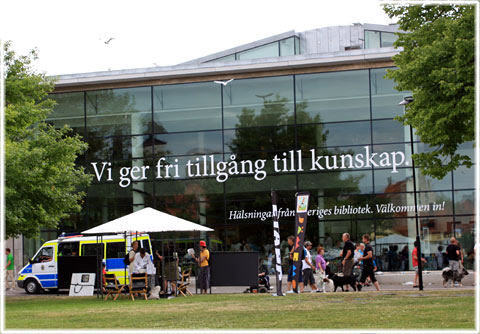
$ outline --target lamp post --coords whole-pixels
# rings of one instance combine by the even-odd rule
[[[422,291],[423,289],[423,283],[422,266],[423,268],[422,257],[421,246],[419,230],[419,223],[417,203],[416,175],[415,166],[414,162],[412,157],[413,181],[414,199],[416,230],[416,242],[418,246],[417,249],[418,268],[419,278],[419,290]],[[406,96],[399,104],[400,106],[404,106],[413,102],[414,100],[412,96]],[[411,155],[413,156],[414,152],[413,135],[413,130],[411,125],[409,125],[411,140],[410,139],[411,147]]]

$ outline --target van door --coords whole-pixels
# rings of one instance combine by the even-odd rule
[[[40,249],[35,257],[32,262],[32,274],[37,277],[41,284],[43,288],[56,288],[58,283],[57,264],[55,254],[55,245],[48,245],[50,246],[45,246]]]

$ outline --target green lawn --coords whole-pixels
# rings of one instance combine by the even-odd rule
[[[183,297],[167,300],[138,300],[134,302],[121,296],[117,301],[104,301],[91,297],[73,297],[53,295],[6,297],[6,329],[63,329],[67,328],[110,329],[251,329],[285,329],[290,328],[303,329],[308,328],[319,329],[474,329],[475,325],[474,304],[475,298],[473,290],[441,290],[439,291],[400,291],[341,293],[288,295],[284,297],[273,297],[267,294],[234,294],[196,295],[187,298]]]

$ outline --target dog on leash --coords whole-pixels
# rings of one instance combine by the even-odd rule
[[[447,267],[442,270],[443,284],[444,287],[447,287],[448,282],[451,281],[451,287],[453,287],[454,282],[458,282],[461,288],[462,284],[461,282],[464,277],[464,276],[468,275],[468,271],[463,268],[460,272],[452,270],[450,267]]]
[[[358,291],[362,290],[360,285],[357,286],[357,282],[353,276],[340,276],[337,274],[332,273],[330,268],[331,267],[327,266],[325,271],[326,275],[333,283],[334,287],[333,292],[336,292],[337,288],[341,287],[342,291],[344,291],[343,285],[349,285],[354,289],[352,290],[357,291],[357,287],[358,287]]]

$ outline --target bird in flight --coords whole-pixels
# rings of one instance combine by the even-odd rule
[[[226,81],[213,81],[216,83],[221,84],[225,86],[229,84],[230,82],[234,80],[233,78]]]
[[[111,41],[115,39],[116,38],[110,38],[106,41],[104,41],[105,44],[109,44]]]

